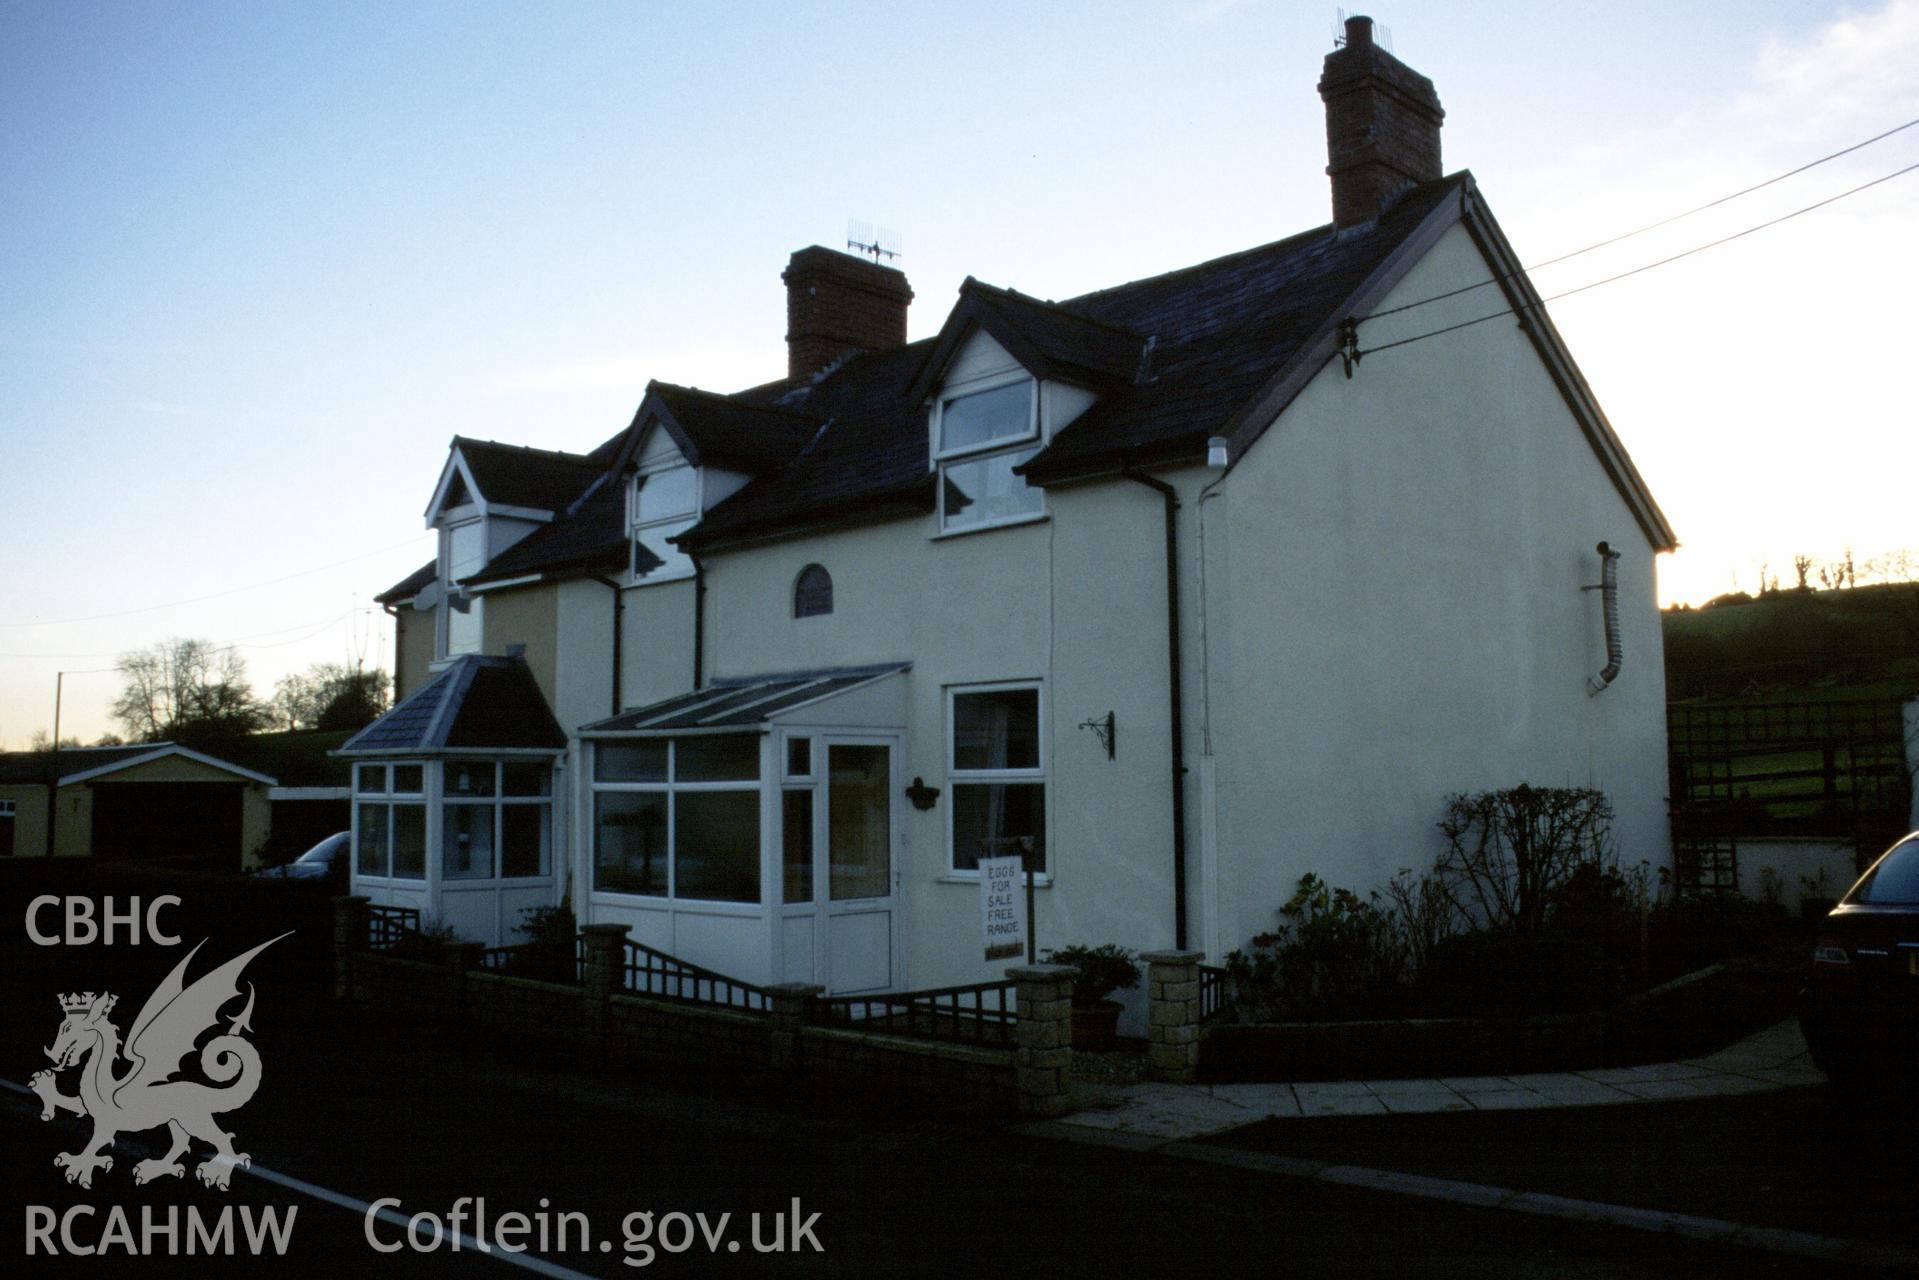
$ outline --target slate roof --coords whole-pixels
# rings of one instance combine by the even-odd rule
[[[1026,465],[1026,475],[1040,484],[1126,463],[1147,463],[1203,455],[1208,438],[1249,401],[1429,214],[1471,180],[1463,173],[1409,190],[1373,226],[1337,233],[1330,224],[1275,243],[1054,304],[968,281],[955,316],[973,317],[1014,352],[1064,372],[1076,367],[1101,398]],[[957,343],[952,320],[938,339],[854,358],[814,384],[787,392],[781,402],[831,420],[815,444],[785,471],[750,484],[708,512],[683,541],[695,549],[886,509],[932,509],[935,490],[927,469],[926,416],[921,400],[928,374]]]
[[[437,560],[431,560],[373,598],[378,604],[393,604],[410,600],[437,579]]]
[[[1070,382],[1096,390],[1131,384],[1139,374],[1150,348],[1146,335],[1096,319],[1060,305],[982,283],[969,276],[961,285],[960,300],[948,318],[911,390],[915,401],[926,397],[947,361],[975,330],[986,331],[1036,376]]]
[[[695,465],[709,465],[750,474],[759,474],[785,465],[816,436],[824,424],[822,418],[769,404],[656,381],[650,382],[632,425],[643,427],[658,411],[688,460]],[[621,461],[628,461],[640,445],[640,430],[631,431]]]
[[[58,770],[61,778],[148,755],[173,744],[162,742],[133,744],[111,747],[65,748],[57,753]],[[0,752],[0,784],[44,784],[47,780],[49,754],[45,752]]]
[[[453,443],[465,460],[481,495],[490,503],[558,512],[566,508],[604,469],[604,463],[590,456],[538,449],[456,436]]]
[[[625,526],[625,490],[616,471],[603,472],[594,486],[580,496],[567,514],[537,529],[492,559],[483,571],[466,580],[475,585],[544,573],[583,573],[618,572],[627,568],[631,545]]]
[[[82,775],[129,764],[147,757],[169,757],[185,755],[233,772],[260,773],[247,765],[181,746],[169,740],[104,747],[66,748],[57,753],[57,770],[62,782]],[[8,752],[0,754],[0,785],[45,784],[48,776],[49,752]],[[271,784],[277,779],[263,774],[261,780]]]
[[[580,732],[585,736],[631,733],[661,734],[721,728],[750,728],[765,723],[779,714],[828,698],[879,678],[908,669],[908,664],[898,664],[715,680],[709,688],[667,699],[584,726]]]
[[[1373,224],[1337,230],[1330,224],[1254,249],[1055,303],[969,280],[939,336],[896,348],[855,354],[804,383],[776,382],[727,396],[654,382],[627,432],[587,456],[601,468],[587,480],[581,467],[567,470],[579,485],[563,516],[495,559],[478,582],[552,572],[614,571],[626,564],[623,479],[650,413],[670,422],[686,453],[755,476],[678,540],[695,551],[841,523],[933,510],[937,489],[927,466],[925,398],[951,356],[973,331],[986,331],[1036,373],[1086,386],[1099,394],[1094,403],[1021,469],[1041,485],[1204,456],[1209,437],[1234,431],[1238,450],[1271,415],[1251,427],[1254,406],[1299,371],[1330,357],[1327,335],[1362,289],[1370,293],[1412,261],[1445,221],[1476,204],[1470,175],[1463,172],[1406,190]],[[1594,443],[1657,542],[1671,533],[1633,472],[1601,418]]]
[[[342,756],[443,753],[467,750],[564,749],[567,740],[524,660],[470,654],[457,657],[424,686],[347,741],[336,753]]]

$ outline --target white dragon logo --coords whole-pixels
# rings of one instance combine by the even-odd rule
[[[43,1121],[61,1110],[91,1116],[95,1126],[90,1140],[78,1151],[55,1156],[68,1181],[89,1188],[95,1169],[110,1170],[113,1162],[107,1152],[118,1134],[167,1126],[172,1145],[163,1157],[139,1161],[132,1172],[136,1184],[185,1173],[180,1160],[194,1138],[212,1145],[216,1154],[196,1167],[196,1177],[209,1187],[228,1188],[233,1166],[249,1166],[251,1157],[234,1149],[231,1135],[213,1121],[214,1114],[236,1111],[253,1097],[262,1075],[258,1051],[239,1033],[249,1031],[254,999],[250,982],[245,1009],[230,1019],[228,1032],[211,1038],[199,1052],[200,1069],[215,1085],[173,1079],[203,1033],[217,1024],[221,1007],[238,996],[237,978],[248,962],[283,934],[240,955],[186,987],[182,978],[202,940],[158,986],[135,1018],[122,1050],[117,1029],[108,1019],[118,997],[90,992],[59,997],[64,1018],[53,1046],[45,1051],[56,1066],[33,1075],[29,1085],[43,1101]],[[85,1060],[76,1097],[58,1093],[54,1074]],[[112,1066],[121,1055],[132,1065],[116,1078]]]

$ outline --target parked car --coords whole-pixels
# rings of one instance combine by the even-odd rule
[[[325,880],[344,888],[348,881],[350,849],[350,833],[342,831],[329,836],[314,845],[293,861],[277,866],[266,868],[254,873],[255,878],[312,881]]]
[[[1909,1068],[1919,1064],[1919,832],[1913,832],[1880,856],[1821,922],[1807,982],[1800,999],[1800,1021],[1815,1063],[1838,1083],[1873,1070]]]

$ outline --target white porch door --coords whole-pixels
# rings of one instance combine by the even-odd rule
[[[823,772],[818,782],[819,805],[814,883],[817,930],[816,979],[834,995],[894,989],[897,985],[897,817],[894,811],[897,742],[889,739],[824,736],[819,745],[824,750]]]

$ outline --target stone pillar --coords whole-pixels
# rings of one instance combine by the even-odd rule
[[[334,991],[336,999],[349,1002],[354,998],[354,954],[364,948],[366,943],[369,898],[364,895],[334,897],[333,943]]]
[[[626,943],[631,926],[623,923],[597,923],[584,926],[580,931],[583,944],[582,1007],[585,1035],[590,1047],[597,1051],[605,1046],[608,1004],[613,995],[624,990]]]
[[[1072,980],[1077,971],[1073,966],[1041,964],[1008,969],[1008,976],[1017,983],[1016,1073],[1019,1107],[1024,1114],[1058,1116],[1071,1108],[1064,1075],[1070,1059],[1070,1020]]]
[[[1140,958],[1148,964],[1148,1070],[1153,1079],[1164,1082],[1188,1084],[1197,1081],[1200,1017],[1199,965],[1204,953],[1193,951],[1143,952]]]
[[[788,1074],[798,1068],[800,1032],[805,1023],[808,1004],[825,990],[823,986],[801,983],[783,983],[766,988],[770,1001],[770,1062],[775,1071]]]

